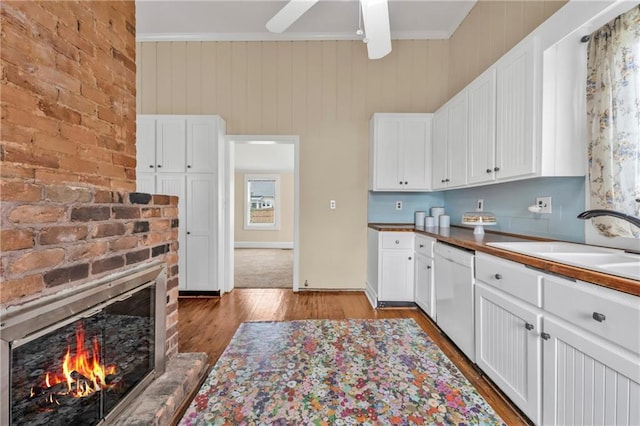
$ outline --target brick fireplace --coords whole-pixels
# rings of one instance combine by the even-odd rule
[[[166,264],[166,355],[169,360],[177,354],[178,238],[178,197],[135,193],[136,131],[135,3],[131,1],[2,1],[0,5],[2,48],[0,54],[2,66],[0,148],[0,224],[1,260],[0,313],[54,294],[72,290],[149,263],[160,262]]]

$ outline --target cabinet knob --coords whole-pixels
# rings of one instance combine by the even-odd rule
[[[149,165],[149,168],[154,168],[154,166],[153,165]]]
[[[424,248],[424,245],[423,244],[419,244],[419,245],[420,248]]]
[[[491,173],[492,171],[492,169],[488,168],[487,170],[486,168],[486,173]]]
[[[427,269],[431,269],[432,267],[429,265],[427,265]]]
[[[494,276],[494,277],[496,280],[500,280],[504,277],[501,274],[497,273]]]
[[[191,165],[187,165],[187,168],[191,168],[192,166]]]
[[[401,185],[404,183],[401,181],[398,183]]]
[[[404,184],[407,185],[408,183],[408,181],[405,181]]]
[[[448,179],[445,179],[445,182],[450,182],[450,179],[446,178]]]
[[[542,332],[540,335],[543,340],[549,340],[551,336],[548,333]]]
[[[399,240],[395,240],[395,244],[399,244]]]
[[[190,235],[190,232],[187,232],[187,235]]]
[[[157,168],[162,168],[162,165],[157,165]]]
[[[496,172],[500,170],[500,168],[498,167],[494,167],[494,171],[496,171]]]
[[[534,325],[529,323],[526,323],[525,326],[526,329],[529,330],[529,331],[534,329]]]
[[[408,257],[408,260],[412,260],[412,257]]]
[[[447,180],[443,179],[442,178],[441,183],[445,183],[446,181]]]
[[[592,316],[593,319],[599,322],[603,322],[606,318],[605,314],[594,312]]]

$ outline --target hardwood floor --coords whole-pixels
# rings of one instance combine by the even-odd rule
[[[305,319],[340,319],[413,318],[455,364],[503,419],[510,425],[517,425],[529,423],[495,387],[491,382],[486,379],[438,329],[435,325],[422,311],[415,309],[372,309],[363,292],[295,292],[285,289],[236,289],[220,298],[179,298],[179,352],[206,352],[211,365],[215,364],[241,323],[247,321],[281,321]]]

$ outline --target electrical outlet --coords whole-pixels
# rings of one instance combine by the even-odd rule
[[[403,202],[401,201],[396,201],[395,205],[395,209],[399,211],[400,210],[402,210],[403,206]]]
[[[479,199],[477,202],[477,206],[476,210],[479,212],[482,212],[483,210],[484,203],[483,199]]]
[[[336,201],[334,200],[330,200],[330,209],[336,209]]]
[[[552,206],[551,197],[537,197],[536,200],[536,205],[541,209],[537,212],[543,214],[548,214],[552,213]]]

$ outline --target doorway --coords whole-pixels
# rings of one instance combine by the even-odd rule
[[[249,135],[227,135],[225,141],[225,170],[224,189],[225,193],[224,278],[222,292],[228,292],[237,287],[269,288],[284,287],[298,291],[299,287],[299,142],[299,136]]]

